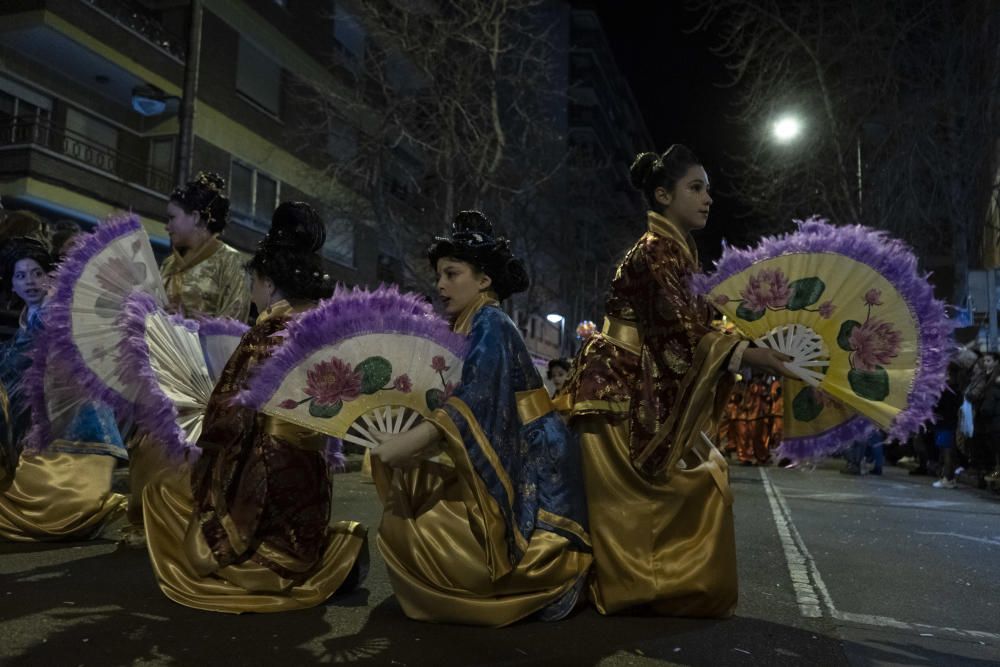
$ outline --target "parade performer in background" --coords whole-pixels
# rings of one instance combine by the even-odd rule
[[[574,400],[571,423],[581,438],[594,553],[594,573],[589,595],[600,613],[608,614],[639,606],[664,615],[722,617],[731,614],[737,601],[737,572],[731,496],[723,457],[701,434],[712,432],[728,397],[733,375],[743,363],[769,374],[781,375],[784,356],[767,349],[749,348],[747,342],[712,328],[709,308],[688,288],[687,279],[699,269],[698,254],[691,232],[705,227],[712,202],[707,174],[694,154],[684,146],[674,145],[663,154],[641,153],[631,167],[632,183],[645,194],[649,205],[648,230],[627,253],[612,281],[602,332],[589,338],[580,353],[570,387]]]
[[[455,331],[470,336],[459,387],[451,387],[446,402],[427,421],[398,436],[390,437],[373,450],[373,473],[384,510],[378,541],[396,595],[406,616],[419,620],[500,627],[528,617],[557,621],[571,612],[581,597],[591,559],[578,444],[556,413],[517,327],[498,306],[501,300],[526,289],[529,283],[522,262],[511,255],[508,241],[495,235],[492,224],[480,212],[466,211],[455,217],[451,238],[440,238],[429,248],[429,259],[438,276],[438,292]],[[439,446],[453,466],[419,459]]]
[[[165,470],[149,482],[142,496],[148,548],[160,588],[171,600],[194,608],[231,613],[284,611],[318,605],[339,591],[351,590],[363,580],[368,565],[366,529],[352,520],[329,525],[332,493],[328,465],[324,457],[327,437],[231,403],[234,396],[244,388],[253,370],[279,346],[290,318],[310,308],[331,292],[317,252],[326,240],[323,222],[307,203],[285,202],[275,211],[271,229],[246,267],[253,276],[252,295],[260,315],[229,361],[212,396],[198,445],[203,451],[188,477],[183,470]]]
[[[47,249],[35,239],[14,239],[6,242],[2,252],[2,280],[23,304],[19,328],[14,339],[0,347],[0,406],[4,423],[3,469],[0,473],[0,538],[16,541],[35,541],[97,538],[117,533],[124,519],[126,498],[111,491],[112,475],[117,460],[128,457],[111,410],[100,403],[79,401],[63,430],[49,434],[51,439],[21,453],[21,446],[32,426],[32,407],[27,390],[28,383],[73,387],[73,378],[63,367],[48,365],[44,302],[47,297],[52,261]]]
[[[229,220],[229,200],[225,193],[225,180],[217,174],[200,172],[195,180],[172,192],[167,207],[167,232],[171,240],[172,252],[163,262],[161,270],[171,310],[189,318],[208,317],[227,317],[243,321],[249,316],[250,292],[244,268],[246,257],[219,239]]]
[[[207,317],[227,317],[243,322],[248,318],[250,306],[250,292],[244,265],[248,258],[219,239],[229,220],[229,200],[225,193],[225,181],[219,174],[200,172],[195,179],[172,192],[167,207],[167,229],[173,252],[162,262],[161,273],[168,300],[166,309],[192,319]],[[139,547],[142,543],[142,491],[150,478],[169,465],[163,455],[163,447],[155,443],[155,434],[137,433],[130,441],[130,488],[132,495],[129,513],[131,527],[125,534],[126,542]]]

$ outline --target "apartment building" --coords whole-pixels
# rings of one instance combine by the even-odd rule
[[[159,252],[166,252],[165,207],[175,181],[179,125],[178,116],[189,54],[189,31],[193,3],[188,0],[5,0],[0,6],[0,196],[6,209],[28,208],[50,219],[69,219],[89,227],[114,211],[130,210],[140,216]],[[337,197],[361,197],[359,193],[329,177],[325,169],[339,144],[327,137],[304,138],[298,130],[304,110],[295,93],[296,81],[306,79],[343,86],[353,56],[360,47],[358,31],[335,23],[333,2],[289,2],[281,0],[202,0],[201,48],[193,132],[193,170],[212,170],[227,177],[233,218],[223,237],[232,245],[250,252],[268,227],[273,208],[282,200],[306,200],[322,208]],[[351,219],[327,216],[330,235],[323,253],[331,275],[348,284],[375,284],[379,262],[375,231],[362,215]],[[145,116],[133,107],[134,95],[151,91],[165,104],[161,113]]]

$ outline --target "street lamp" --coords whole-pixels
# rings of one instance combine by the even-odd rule
[[[556,313],[551,313],[546,316],[546,320],[552,324],[558,324],[560,328],[559,345],[559,356],[562,357],[564,352],[565,326],[565,317]]]
[[[792,115],[784,115],[775,121],[772,125],[772,133],[775,139],[780,143],[788,143],[797,139],[801,133],[803,125],[800,119]]]

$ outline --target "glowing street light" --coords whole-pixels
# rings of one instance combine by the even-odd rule
[[[565,346],[565,326],[566,318],[558,313],[551,313],[546,316],[546,320],[551,324],[559,326],[559,353],[560,357],[564,354]]]
[[[775,139],[780,143],[787,143],[793,141],[801,134],[802,128],[802,122],[797,118],[790,115],[786,115],[775,121],[772,126],[772,133]]]

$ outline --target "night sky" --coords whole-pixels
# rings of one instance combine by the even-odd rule
[[[603,24],[620,70],[628,81],[655,143],[651,150],[664,151],[671,143],[683,143],[693,150],[704,162],[713,186],[713,207],[708,228],[698,235],[703,261],[716,258],[720,251],[720,241],[727,231],[749,222],[737,216],[739,209],[733,201],[725,196],[726,174],[729,168],[725,154],[739,150],[735,143],[739,132],[732,120],[735,110],[733,90],[720,87],[727,77],[722,61],[710,52],[711,35],[706,33],[688,34],[697,17],[684,10],[681,0],[668,0],[650,4],[618,0],[598,0],[593,4]]]

